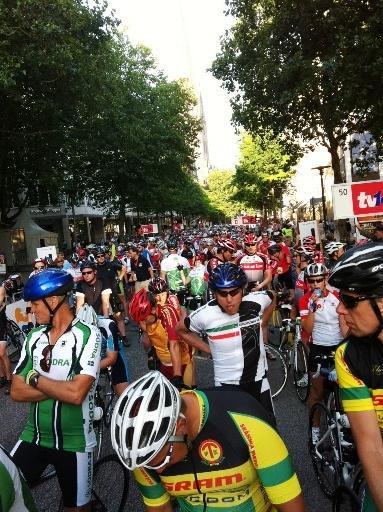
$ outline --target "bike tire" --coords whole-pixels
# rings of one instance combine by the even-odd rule
[[[332,512],[359,512],[362,510],[360,501],[358,497],[354,491],[349,487],[344,485],[340,485],[336,490],[333,497],[332,502]]]
[[[267,376],[270,386],[272,398],[276,398],[284,388],[286,384],[287,378],[287,368],[286,363],[282,354],[275,346],[269,345],[269,353],[273,355],[276,359],[267,359],[268,370],[267,371]]]
[[[22,348],[25,340],[25,335],[23,332],[13,320],[8,319],[6,325],[7,347],[8,356],[12,364],[13,363],[17,363],[20,357]]]
[[[92,492],[91,510],[94,512],[121,512],[124,510],[127,500],[129,488],[129,473],[116,454],[110,454],[97,461],[94,466]]]
[[[309,451],[315,474],[319,484],[322,490],[327,497],[332,498],[341,482],[341,471],[337,454],[336,431],[333,427],[333,420],[329,411],[322,403],[315,403],[310,411],[309,420]],[[312,435],[313,417],[318,413],[320,417],[320,426],[319,439],[318,443],[314,446]]]
[[[307,350],[305,346],[302,342],[298,342],[296,348],[296,353],[294,354],[293,369],[293,377],[295,389],[298,397],[301,402],[305,403],[309,395],[310,391],[310,374],[308,368],[308,355]],[[307,384],[303,386],[303,382],[307,382]]]

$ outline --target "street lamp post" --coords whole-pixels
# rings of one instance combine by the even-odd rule
[[[311,169],[315,170],[319,170],[321,183],[321,197],[322,201],[323,221],[323,225],[324,231],[326,230],[327,222],[327,212],[325,196],[324,191],[323,174],[323,170],[326,168],[332,168],[330,167],[332,166],[329,165],[325,166],[318,166]]]

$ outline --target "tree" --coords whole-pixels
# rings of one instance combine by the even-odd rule
[[[235,186],[233,185],[234,171],[228,170],[222,170],[216,169],[209,172],[207,179],[207,195],[213,208],[215,208],[222,218],[227,219],[233,218],[244,210],[249,209],[249,205],[233,199],[234,194],[238,192]],[[253,213],[253,209],[251,206],[249,213]]]
[[[261,136],[253,136],[248,133],[243,133],[240,149],[240,161],[233,180],[233,184],[237,187],[237,192],[233,194],[234,199],[243,201],[246,205],[261,211],[266,219],[271,211],[276,218],[276,210],[280,207],[283,194],[289,181],[293,174],[292,166],[296,163],[296,159],[287,154],[279,140],[270,132]]]
[[[77,169],[76,180],[79,187],[82,173],[71,164],[87,161],[89,145],[85,141],[91,138],[90,128],[97,113],[99,102],[103,100],[99,77],[103,75],[104,58],[118,22],[104,14],[106,5],[95,1],[90,8],[79,0],[58,0],[54,2],[36,2],[32,0],[20,0],[16,2],[0,0],[0,114],[1,118],[0,137],[0,198],[1,222],[6,223],[13,220],[7,216],[13,204],[21,208],[29,202],[36,190],[37,185],[57,193],[64,184],[67,176],[72,177]],[[69,148],[76,148],[75,154],[70,154]]]
[[[339,149],[344,148],[350,134],[371,130],[379,141],[382,137],[383,98],[380,92],[380,84],[383,73],[382,44],[383,12],[381,3],[368,0],[313,0],[305,2],[294,0],[227,0],[228,12],[236,18],[236,23],[223,39],[220,53],[213,64],[213,72],[216,78],[223,80],[224,87],[233,94],[232,102],[235,120],[253,133],[271,129],[276,134],[283,135],[285,142],[318,140],[329,149],[336,183],[343,181],[340,169]]]

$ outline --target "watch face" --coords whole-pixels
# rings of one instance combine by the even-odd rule
[[[38,383],[39,375],[36,375],[31,378],[30,382],[32,386],[32,387],[36,388]]]

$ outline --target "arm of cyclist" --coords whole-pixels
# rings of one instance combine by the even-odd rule
[[[263,281],[258,284],[254,289],[254,291],[258,291],[260,290],[269,288],[270,285],[272,281],[272,270],[270,269],[265,269],[264,273],[264,277]]]
[[[101,294],[102,311],[104,318],[108,318],[109,316],[110,302],[110,297],[112,293],[112,289],[108,288],[104,290],[103,290]]]
[[[382,484],[383,478],[383,442],[377,420],[376,411],[362,411],[358,412],[347,412],[354,440],[356,444],[359,458],[363,468],[363,472],[375,504],[378,510],[383,510],[383,488]]]
[[[11,388],[10,395],[13,400],[17,402],[37,402],[48,399],[48,396],[40,390],[35,389],[26,383],[24,377],[20,375],[13,375]]]
[[[75,405],[79,405],[83,402],[91,387],[95,379],[93,376],[85,375],[76,375],[72,381],[59,381],[43,376],[39,378],[36,390],[37,390],[43,393],[48,397],[52,398],[59,401]]]
[[[180,346],[178,340],[169,340],[169,350],[171,358],[173,371],[173,375],[176,376],[182,376],[182,372],[181,355]]]
[[[101,360],[100,363],[100,369],[104,369],[115,365],[118,355],[118,351],[113,351],[107,350],[106,357]]]
[[[185,322],[189,316],[183,320],[180,320],[176,327],[176,331],[179,336],[189,345],[195,347],[196,349],[206,353],[211,354],[210,347],[204,342],[201,339],[198,335],[192,332],[185,326]]]

